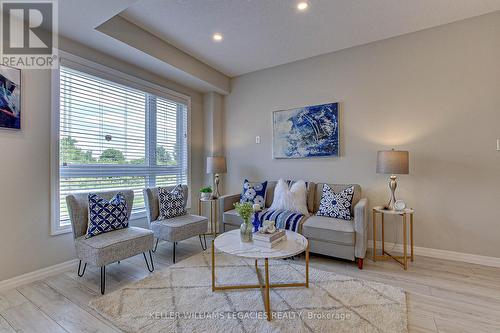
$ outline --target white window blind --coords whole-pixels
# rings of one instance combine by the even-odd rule
[[[60,67],[59,96],[59,218],[60,228],[70,224],[65,198],[69,193],[96,191],[133,189],[135,193],[133,209],[134,214],[144,209],[144,201],[142,189],[146,187],[171,185],[188,183],[187,125],[188,105],[126,86],[66,67]]]

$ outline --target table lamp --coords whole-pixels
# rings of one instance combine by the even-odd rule
[[[213,174],[215,175],[214,186],[215,187],[214,198],[218,198],[220,196],[219,187],[219,175],[227,172],[227,168],[226,161],[225,157],[221,156],[213,156],[211,157],[207,157],[207,166],[206,170],[207,174]]]
[[[395,191],[397,187],[396,174],[409,174],[409,151],[398,151],[393,149],[386,151],[378,151],[377,156],[377,174],[390,174],[389,187],[391,191],[391,194],[389,202],[385,208],[389,210],[395,210],[394,205],[396,201],[395,195]]]

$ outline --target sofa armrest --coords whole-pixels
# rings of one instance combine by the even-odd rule
[[[363,259],[366,255],[368,238],[368,198],[363,198],[354,206],[354,227],[356,235],[355,253],[355,257]]]
[[[224,212],[234,209],[234,204],[240,200],[240,194],[234,194],[230,195],[224,195],[219,197],[218,207],[219,231],[221,234],[224,230]]]
[[[234,204],[240,201],[240,194],[233,194],[231,195],[224,195],[219,197],[219,205],[221,213],[234,209]]]

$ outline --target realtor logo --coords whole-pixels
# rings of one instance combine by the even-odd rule
[[[1,21],[1,64],[17,68],[32,69],[40,69],[55,68],[57,65],[57,24],[56,1],[21,1],[11,0],[1,2],[1,8],[2,12]]]

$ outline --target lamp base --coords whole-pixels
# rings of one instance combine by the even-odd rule
[[[397,187],[397,178],[395,175],[391,175],[390,177],[389,186],[391,193],[389,201],[387,205],[383,207],[387,210],[391,210],[392,211],[396,210],[395,207],[396,198],[395,197],[395,191]]]
[[[219,186],[220,179],[219,178],[219,174],[215,174],[214,184],[215,190],[213,194],[213,198],[216,199],[220,197]]]

